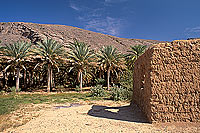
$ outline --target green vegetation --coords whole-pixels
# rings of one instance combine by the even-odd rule
[[[132,91],[131,91],[126,88],[120,87],[122,86],[119,87],[115,85],[111,88],[110,95],[111,93],[111,97],[110,98],[115,101],[117,101],[122,100],[120,101],[125,100],[126,100],[130,99],[132,95]]]
[[[11,67],[14,69],[16,69],[16,90],[18,93],[19,89],[19,83],[20,69],[25,69],[24,65],[23,65],[27,59],[30,55],[31,48],[31,44],[30,43],[22,42],[15,42],[17,43],[9,44],[5,44],[5,46],[1,46],[0,48],[1,56],[3,56],[7,58],[8,59],[8,63],[3,71],[5,72],[6,71]]]
[[[80,100],[96,100],[106,98],[114,100],[126,100],[131,97],[133,81],[133,69],[135,60],[144,53],[146,46],[140,45],[132,46],[128,54],[124,55],[117,51],[117,49],[112,46],[108,46],[104,47],[98,51],[94,51],[90,49],[90,46],[83,42],[79,42],[75,39],[73,43],[69,44],[67,47],[68,52],[66,52],[63,45],[51,39],[48,39],[43,41],[39,42],[34,45],[24,42],[18,42],[11,44],[6,44],[0,47],[0,54],[2,58],[0,58],[0,91],[5,92],[12,92],[7,95],[0,95],[0,114],[5,114],[17,108],[19,104],[32,103],[48,103],[57,102],[55,103],[74,102]],[[47,88],[47,92],[68,88],[76,88],[75,91],[82,91],[83,86],[90,88],[91,86],[91,94],[87,93],[85,94],[77,93],[46,95],[32,94],[34,95],[15,95],[19,90],[24,91],[34,91],[38,89],[42,90]],[[107,85],[107,89],[103,89],[106,87]]]
[[[146,45],[134,45],[136,46],[131,46],[131,50],[127,51],[129,53],[125,55],[126,60],[126,64],[128,68],[128,69],[132,69],[132,71],[134,67],[134,63],[138,57],[144,53],[147,47]]]
[[[47,90],[49,93],[51,89],[53,84],[53,72],[52,67],[55,66],[58,70],[59,72],[59,69],[58,64],[60,59],[64,54],[65,51],[64,51],[63,47],[64,46],[51,39],[48,39],[37,43],[36,48],[33,52],[37,55],[42,56],[40,57],[44,58],[44,62],[42,62],[48,65],[48,81]]]
[[[96,86],[91,88],[91,95],[94,97],[105,97],[106,96],[106,92],[102,85],[98,85]]]
[[[111,70],[115,70],[115,68],[120,67],[120,63],[122,63],[122,56],[117,50],[117,49],[112,46],[105,46],[107,47],[103,47],[100,51],[100,54],[97,54],[98,59],[99,58],[98,62],[103,65],[104,69],[105,68],[107,72],[107,88],[109,91],[110,83],[110,72]]]
[[[96,86],[97,85],[104,85],[105,83],[105,79],[99,78],[95,79]]]
[[[78,79],[77,77],[78,81],[80,78],[80,88],[82,92],[83,77],[83,73],[84,71],[87,72],[86,70],[88,70],[91,65],[89,64],[94,61],[95,56],[93,51],[91,50],[90,49],[88,45],[83,42],[79,42],[76,40],[74,40],[74,43],[72,43],[68,46],[69,50],[67,59],[68,57],[73,65],[72,69],[75,69],[75,71],[78,71],[78,77],[77,75]]]
[[[0,115],[6,114],[18,108],[20,104],[27,104],[31,103],[35,104],[44,103],[70,103],[77,102],[80,100],[102,100],[102,98],[93,98],[90,93],[63,93],[59,94],[53,94],[49,95],[41,94],[30,94],[12,95],[0,95]]]

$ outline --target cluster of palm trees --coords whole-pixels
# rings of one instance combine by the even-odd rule
[[[146,47],[145,45],[140,45],[132,46],[130,51],[127,50],[128,54],[124,55],[117,51],[117,49],[110,45],[110,46],[103,47],[100,51],[95,51],[90,48],[86,43],[80,42],[75,39],[73,43],[71,43],[65,47],[52,39],[47,39],[36,44],[32,45],[31,43],[23,42],[18,42],[11,44],[2,44],[0,48],[1,64],[0,69],[6,79],[6,74],[8,70],[13,71],[15,77],[16,87],[16,91],[19,91],[20,72],[23,70],[24,74],[23,73],[24,81],[24,86],[26,83],[26,74],[28,66],[26,62],[31,62],[35,61],[34,65],[31,67],[30,72],[35,71],[42,68],[42,67],[47,70],[45,74],[43,74],[43,79],[47,79],[47,90],[49,93],[53,86],[55,86],[54,79],[59,72],[62,66],[68,66],[67,73],[74,72],[77,74],[77,80],[80,84],[80,88],[82,91],[83,83],[83,79],[88,80],[95,76],[94,71],[98,71],[101,79],[102,73],[106,74],[107,82],[107,87],[109,90],[110,82],[110,72],[117,74],[120,70],[127,69],[133,70],[134,62],[141,54],[145,51]],[[42,74],[35,74],[36,80],[41,78],[40,75]]]

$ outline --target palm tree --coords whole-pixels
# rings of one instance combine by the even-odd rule
[[[50,92],[53,82],[53,71],[52,67],[55,66],[58,70],[59,71],[58,65],[59,61],[65,53],[65,50],[63,49],[63,45],[62,45],[58,43],[52,39],[47,39],[43,41],[37,43],[36,48],[34,51],[35,54],[41,56],[44,60],[43,64],[47,64],[48,74],[47,74],[48,79],[47,92]]]
[[[83,76],[83,72],[85,72],[85,69],[89,67],[91,62],[95,62],[94,61],[95,56],[92,50],[90,50],[90,46],[89,46],[83,42],[79,42],[76,40],[74,40],[74,42],[69,44],[68,47],[69,48],[68,57],[69,58],[71,63],[72,63],[73,67],[72,69],[74,69],[78,70],[78,81],[80,77],[80,88],[82,92]]]
[[[148,47],[145,45],[134,45],[136,46],[131,46],[131,50],[127,51],[129,53],[125,55],[126,60],[126,64],[130,70],[133,70],[135,60],[141,55],[146,51],[144,50]]]
[[[101,49],[99,54],[97,54],[98,59],[99,58],[98,62],[101,64],[103,64],[103,65],[107,70],[107,89],[109,90],[110,83],[109,78],[110,80],[110,72],[113,68],[118,67],[120,63],[122,58],[121,54],[117,51],[117,49],[112,46],[108,46],[104,47]]]
[[[4,70],[5,72],[8,68],[12,67],[15,68],[17,72],[16,73],[16,92],[20,91],[19,90],[19,80],[20,72],[20,68],[24,68],[25,69],[24,65],[23,65],[26,60],[31,54],[31,44],[26,42],[19,42],[18,40],[18,42],[11,44],[5,44],[5,45],[0,47],[1,56],[5,57],[8,61],[9,65],[8,64]]]

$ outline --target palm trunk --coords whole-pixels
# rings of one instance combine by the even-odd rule
[[[30,88],[31,86],[31,72],[29,71],[28,76],[29,74],[28,80],[28,84]]]
[[[99,74],[99,78],[102,78],[102,71],[100,70]]]
[[[50,71],[50,75],[51,85],[50,83],[51,88],[55,87],[53,85],[53,71],[52,66],[50,70],[52,71]]]
[[[52,65],[48,64],[48,79],[47,92],[50,92],[51,86],[51,66]]]
[[[16,82],[16,92],[19,92],[19,81],[20,69],[19,68],[15,68],[17,69]]]
[[[4,90],[8,89],[7,88],[7,80],[8,80],[7,76],[7,72],[5,72],[3,73],[5,82],[4,83]]]
[[[41,73],[39,71],[39,77],[38,82],[38,86],[41,86],[41,82],[40,84],[41,78],[40,80],[41,76]]]
[[[110,76],[110,66],[107,71],[107,90],[109,90],[110,82],[109,84],[110,80],[109,82]]]
[[[27,81],[26,70],[24,70],[24,89],[28,88],[27,87]]]
[[[82,92],[82,71],[80,71],[80,88]]]
[[[34,72],[31,72],[31,87],[33,87],[34,83]]]
[[[38,82],[38,72],[36,72],[35,79],[35,86],[37,86]]]
[[[35,87],[37,87],[38,81],[38,72],[36,71],[35,83]]]
[[[80,71],[79,69],[77,77],[77,81],[80,82]]]

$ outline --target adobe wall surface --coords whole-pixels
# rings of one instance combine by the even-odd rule
[[[150,122],[200,122],[200,40],[192,40],[188,41],[187,40],[183,41],[174,41],[170,43],[160,44],[155,45],[150,48],[136,61],[134,71],[134,78],[133,99],[132,101],[138,105],[145,114]]]
[[[149,110],[151,110],[150,100],[151,98],[151,77],[150,79],[151,64],[150,57],[152,56],[152,52],[151,50],[147,50],[143,55],[139,57],[139,58],[135,63],[134,70],[134,74],[133,81],[134,79],[133,88],[133,99],[132,99],[134,103],[138,103],[137,104],[145,114],[145,115],[150,118],[147,119],[150,119],[151,113]]]

